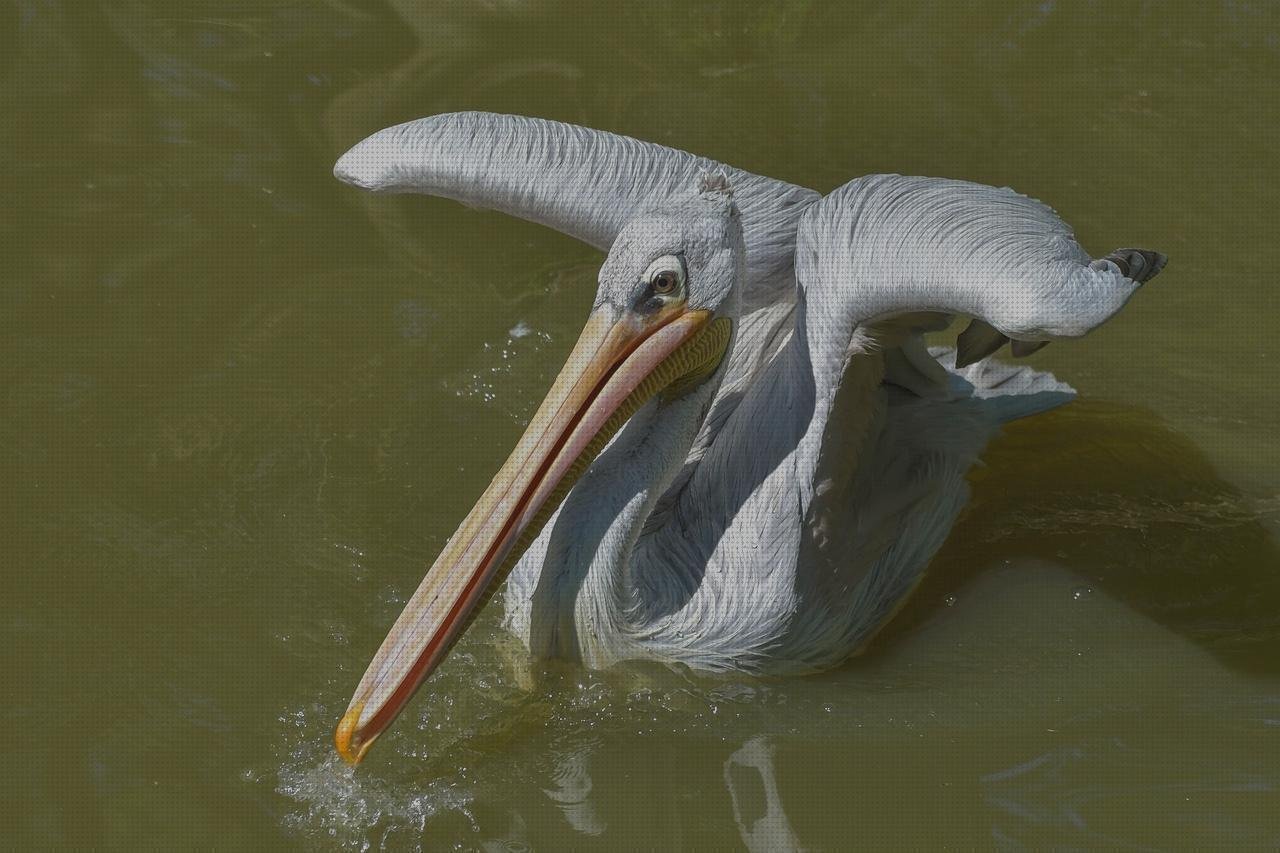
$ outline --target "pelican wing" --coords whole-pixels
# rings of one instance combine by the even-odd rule
[[[796,270],[812,304],[825,311],[855,312],[859,324],[918,311],[968,315],[978,321],[960,340],[961,355],[984,357],[1008,339],[1030,342],[1082,336],[1117,313],[1139,286],[1164,266],[1164,255],[1143,250],[1123,249],[1094,261],[1076,241],[1071,229],[1046,205],[1008,189],[937,178],[873,175],[849,182],[805,211],[798,234]]]
[[[983,374],[981,366],[962,372],[1011,340],[1021,342],[1014,355],[1030,354],[1045,340],[1080,337],[1118,312],[1140,285],[1158,272],[1165,262],[1163,254],[1126,248],[1094,261],[1076,241],[1070,228],[1046,205],[1008,189],[937,178],[874,175],[853,180],[805,210],[797,236],[796,275],[805,297],[808,342],[826,426],[818,479],[845,484],[853,481],[861,432],[846,426],[864,417],[856,398],[851,408],[837,392],[849,377],[851,340],[863,336],[862,351],[882,354],[884,383],[941,403],[968,396],[990,398],[988,414],[996,421],[1027,415],[1060,401],[1068,388],[1052,389],[1031,380],[1029,371]],[[954,360],[956,381],[924,346],[920,331],[938,328],[938,320],[959,314],[974,318],[958,339]],[[842,513],[838,500],[827,499],[814,512]],[[936,409],[949,419],[956,409]]]
[[[731,167],[682,151],[606,132],[543,119],[478,112],[463,112],[423,118],[379,131],[352,148],[335,165],[335,175],[348,183],[378,192],[421,193],[449,198],[471,206],[494,209],[553,228],[606,251],[624,224],[639,214],[660,207],[666,199],[692,191],[702,174],[724,171],[741,214],[748,251],[748,278],[752,284],[791,267],[799,214],[819,196],[814,191]]]
[[[1163,267],[1164,256],[1143,250],[1120,250],[1094,261],[1078,243],[1069,228],[1048,206],[1009,190],[952,180],[880,175],[853,180],[807,209],[797,235],[796,273],[805,298],[808,356],[814,366],[824,439],[813,469],[814,499],[807,509],[804,566],[829,568],[802,573],[795,582],[809,602],[837,602],[829,614],[817,607],[802,608],[785,654],[818,665],[827,665],[866,641],[899,605],[947,534],[966,497],[965,473],[1001,422],[1052,408],[1071,398],[1071,388],[1028,367],[979,362],[1011,339],[1030,343],[1082,336],[1117,313],[1139,286]],[[954,371],[942,367],[952,361],[950,351],[926,350],[918,331],[937,327],[938,317],[960,314],[975,318],[958,340]],[[880,396],[854,392],[877,357],[883,360],[884,387]],[[877,406],[880,419],[869,429],[857,428]],[[1015,356],[1036,348],[1021,345]]]

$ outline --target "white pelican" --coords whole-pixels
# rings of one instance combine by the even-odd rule
[[[535,657],[562,656],[596,668],[634,657],[679,662],[696,669],[798,674],[838,664],[864,646],[914,588],[966,499],[965,473],[1000,423],[1058,405],[1073,391],[1047,374],[982,360],[1009,340],[1017,357],[1056,339],[1080,337],[1110,318],[1166,261],[1156,252],[1123,248],[1094,261],[1049,207],[1012,191],[954,180],[883,175],[858,178],[827,195],[650,143],[562,123],[480,112],[429,117],[380,131],[349,150],[334,167],[338,178],[368,190],[433,194],[542,223],[609,251],[586,328],[517,447],[437,558],[373,659],[336,730],[336,748],[355,764],[435,668],[507,572],[505,622]],[[943,328],[956,314],[971,317],[955,352],[925,348],[921,332]]]

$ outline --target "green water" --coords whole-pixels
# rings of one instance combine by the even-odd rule
[[[762,3],[414,2],[21,2],[0,12],[0,541],[6,765],[0,789],[4,846],[590,849],[952,848],[1175,849],[1280,846],[1280,416],[1275,189],[1280,183],[1280,12],[1270,3],[1004,2]],[[365,665],[421,573],[507,452],[569,349],[591,300],[600,255],[556,233],[437,200],[364,197],[330,178],[334,158],[366,133],[405,119],[454,109],[485,109],[560,118],[675,145],[825,191],[868,171],[935,174],[1009,185],[1053,203],[1095,253],[1130,244],[1162,248],[1173,261],[1116,321],[1083,342],[1051,346],[1033,359],[1081,389],[1073,407],[1011,428],[974,475],[974,500],[912,607],[866,657],[826,676],[785,681],[715,680],[639,666],[599,673],[553,665],[535,690],[523,689],[490,611],[355,775],[335,762],[329,735]]]

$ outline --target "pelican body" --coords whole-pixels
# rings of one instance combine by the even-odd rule
[[[1094,260],[1050,208],[1015,192],[956,180],[878,174],[856,179],[827,195],[654,144],[558,122],[483,112],[429,117],[380,131],[345,153],[334,169],[340,179],[370,191],[433,194],[544,224],[607,251],[593,308],[564,368],[507,461],[432,565],[366,671],[336,732],[336,746],[345,760],[356,764],[435,668],[505,576],[505,623],[535,657],[564,657],[598,668],[629,659],[655,659],[701,670],[793,674],[835,666],[862,648],[914,589],[967,499],[965,474],[1000,424],[1065,403],[1073,389],[1045,373],[986,358],[1006,343],[1021,357],[1051,341],[1081,337],[1113,316],[1166,261],[1158,252],[1125,248]],[[953,349],[926,348],[922,334],[945,328],[957,316],[972,318]]]

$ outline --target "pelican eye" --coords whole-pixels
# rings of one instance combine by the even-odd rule
[[[647,269],[642,279],[647,285],[648,296],[669,297],[679,294],[683,289],[686,279],[686,271],[683,259],[677,255],[667,255],[656,259]]]
[[[674,270],[665,270],[656,274],[651,281],[654,292],[660,294],[668,294],[673,292],[678,286],[678,273]]]

